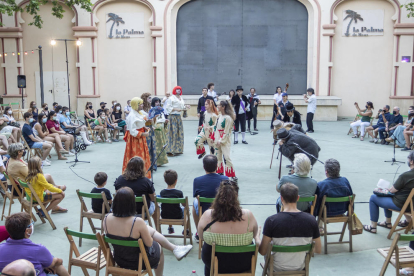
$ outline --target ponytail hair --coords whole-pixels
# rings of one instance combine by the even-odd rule
[[[221,100],[220,105],[225,108],[225,114],[230,116],[234,121],[236,117],[231,103],[228,101],[222,101]]]

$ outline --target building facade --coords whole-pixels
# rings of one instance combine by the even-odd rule
[[[226,92],[242,84],[246,92],[253,86],[261,96],[264,107],[260,109],[259,118],[270,118],[276,86],[284,87],[289,82],[288,94],[303,115],[307,113],[302,97],[308,87],[313,87],[319,100],[316,120],[336,120],[338,116],[353,116],[355,112],[354,101],[364,106],[366,101],[373,101],[376,110],[387,104],[400,106],[404,113],[414,101],[414,19],[408,17],[399,0],[214,0],[99,0],[94,2],[92,14],[77,7],[71,9],[66,6],[63,20],[52,17],[52,3],[41,6],[40,13],[44,22],[42,30],[28,24],[33,20],[27,13],[18,13],[12,16],[1,15],[0,19],[4,26],[0,28],[0,94],[5,102],[20,102],[23,89],[26,109],[30,101],[41,103],[38,46],[42,45],[44,96],[45,102],[50,104],[54,101],[67,106],[68,100],[65,42],[59,41],[53,46],[49,43],[53,39],[79,39],[83,44],[77,47],[74,41],[67,42],[71,108],[83,113],[86,102],[92,102],[97,110],[100,101],[110,103],[113,99],[125,105],[127,100],[146,92],[162,97],[176,85],[182,86],[188,102],[194,105],[206,84],[214,81],[217,93]],[[26,75],[27,89],[17,87],[17,75]],[[23,7],[29,1],[19,3]],[[193,108],[189,116],[196,114]]]

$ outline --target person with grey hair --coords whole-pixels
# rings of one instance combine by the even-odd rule
[[[328,197],[342,197],[354,195],[348,179],[340,176],[340,163],[336,160],[331,158],[325,161],[325,169],[326,179],[318,182],[318,186],[316,192],[317,196],[317,200],[314,213],[315,215],[319,215],[319,211],[321,207],[322,200],[325,195]],[[341,215],[348,211],[349,202],[341,202],[337,203],[326,203],[327,209],[327,216],[330,217]]]
[[[414,152],[410,152],[407,158],[407,165],[409,166],[410,170],[401,174],[389,190],[389,192],[395,194],[391,197],[380,197],[375,194],[371,195],[369,203],[371,225],[364,225],[364,230],[368,232],[376,234],[377,232],[377,226],[384,227],[390,229],[392,228],[392,224],[391,220],[392,216],[392,210],[400,211],[408,197],[411,191],[414,187]],[[399,222],[398,227],[404,227],[408,226],[412,218],[407,215],[405,220]],[[384,213],[386,220],[383,222],[378,223],[379,217],[379,209],[380,207],[384,209]]]
[[[36,271],[32,263],[24,259],[20,259],[15,261],[14,261],[9,264],[1,271],[1,275],[8,276],[15,276],[19,275],[24,276],[36,276]]]
[[[295,156],[293,163],[293,174],[284,176],[280,179],[279,183],[275,189],[280,193],[281,188],[284,184],[289,183],[293,184],[297,186],[299,190],[299,197],[310,197],[315,195],[317,187],[317,181],[309,177],[311,166],[311,162],[307,155],[302,153],[295,154]],[[310,212],[310,202],[297,202],[297,208],[302,211],[306,212]],[[276,203],[276,208],[277,212],[280,212],[281,206],[281,200],[279,196]]]

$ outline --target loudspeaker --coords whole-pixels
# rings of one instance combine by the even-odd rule
[[[24,75],[18,75],[17,78],[18,88],[26,88],[26,76]]]

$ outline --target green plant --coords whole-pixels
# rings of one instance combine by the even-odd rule
[[[401,8],[406,8],[406,9],[408,12],[407,16],[408,18],[413,17],[414,17],[414,4],[413,0],[410,0],[409,3],[403,4],[402,3]]]
[[[10,16],[17,12],[26,12],[33,16],[33,21],[27,25],[33,25],[39,28],[42,28],[43,21],[40,15],[38,14],[42,5],[49,3],[49,0],[30,0],[25,6],[21,7],[16,2],[16,0],[0,0],[0,14],[6,14]],[[92,9],[92,4],[90,0],[63,0],[65,1],[52,0],[51,2],[53,5],[52,11],[52,15],[59,19],[63,18],[63,14],[65,11],[63,8],[63,4],[71,8],[76,5],[85,10],[91,13]],[[1,22],[0,26],[4,26]]]

